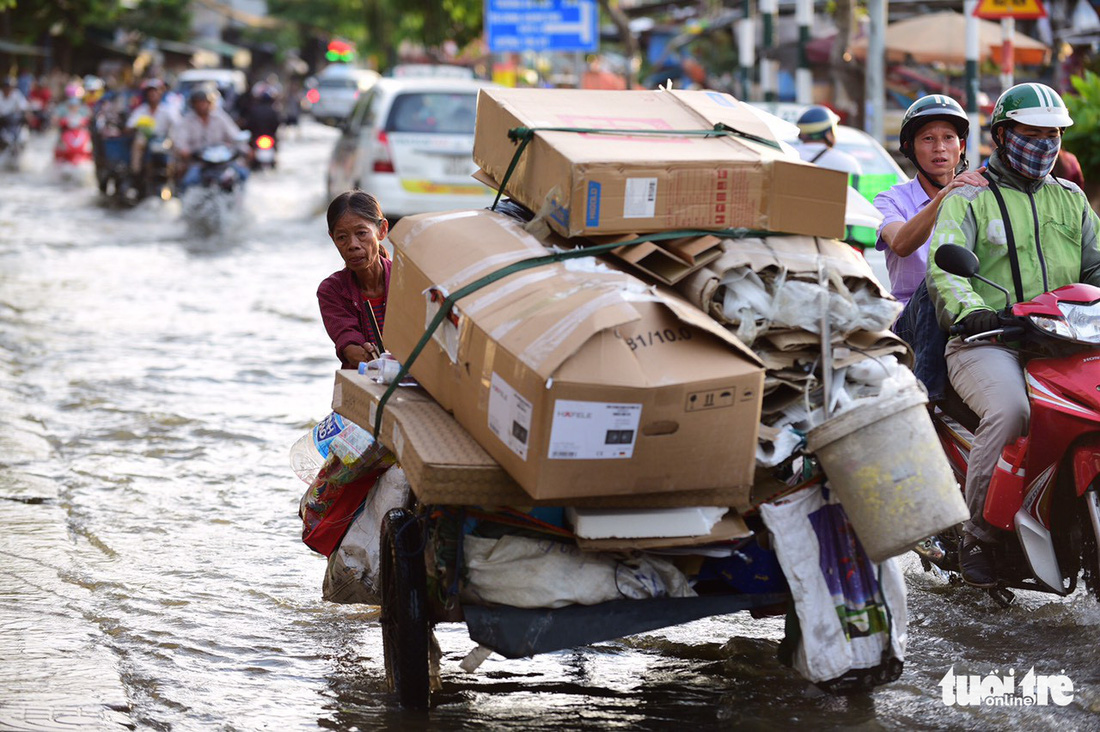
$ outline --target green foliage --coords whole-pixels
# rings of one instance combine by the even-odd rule
[[[191,0],[157,0],[157,2],[140,2],[130,9],[121,13],[117,22],[118,26],[135,31],[147,36],[168,40],[182,41],[189,39],[191,24]]]
[[[46,2],[35,0],[8,0],[7,18],[11,29],[12,37],[21,42],[33,43],[45,33],[64,37],[74,45],[79,45],[84,39],[85,30],[90,26],[109,27],[116,21],[122,10],[119,0],[69,0]],[[0,8],[4,7],[5,0],[0,0]]]
[[[1083,76],[1072,76],[1071,81],[1076,94],[1065,94],[1064,100],[1074,123],[1064,131],[1063,145],[1077,156],[1081,164],[1086,181],[1100,180],[1100,145],[1095,144],[1100,137],[1100,76],[1091,71],[1085,71]]]
[[[322,36],[342,36],[357,43],[360,58],[376,57],[386,64],[401,41],[410,40],[429,48],[438,46],[450,38],[461,47],[482,33],[482,0],[332,0],[322,3],[311,0],[268,0],[269,13]]]

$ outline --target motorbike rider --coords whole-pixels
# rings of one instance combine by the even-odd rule
[[[1050,176],[1060,148],[1062,132],[1074,123],[1058,93],[1040,83],[1022,83],[1007,89],[996,102],[991,119],[991,134],[995,148],[988,162],[988,187],[965,186],[954,189],[942,200],[932,238],[932,250],[926,282],[942,328],[956,327],[966,337],[1001,328],[1000,309],[1006,305],[1004,293],[980,281],[947,274],[934,263],[935,250],[942,244],[959,244],[973,251],[981,263],[981,274],[1009,290],[1008,304],[1029,300],[1042,293],[1077,281],[1100,286],[1100,250],[1096,240],[1100,220],[1077,185]],[[971,585],[990,588],[997,583],[992,548],[998,537],[983,516],[986,493],[1003,447],[1027,433],[1030,409],[1020,353],[988,338],[967,343],[961,336],[949,339],[945,354],[950,384],[980,419],[969,455],[965,496],[972,518],[964,524],[960,558],[962,578]]]
[[[16,87],[16,79],[4,75],[0,80],[0,123],[6,131],[11,130],[16,140],[22,126],[27,120],[29,106],[25,97]]]
[[[987,182],[980,171],[966,171],[966,141],[969,130],[969,118],[959,103],[951,97],[937,94],[922,97],[911,104],[903,116],[899,137],[899,150],[916,168],[917,174],[913,179],[893,186],[875,197],[874,206],[885,216],[878,230],[876,249],[885,253],[892,295],[906,306],[892,330],[913,347],[916,357],[914,371],[929,391],[930,399],[941,398],[945,389],[943,354],[947,336],[939,328],[924,282],[932,232],[940,206],[948,192],[965,185],[986,186]]]
[[[861,164],[851,155],[835,147],[837,116],[825,106],[815,105],[810,107],[801,114],[797,122],[799,130],[799,144],[795,146],[802,160],[813,163],[819,166],[855,175],[862,174]]]
[[[272,87],[261,81],[252,91],[253,100],[249,105],[244,115],[242,124],[249,130],[252,144],[261,136],[270,136],[274,141],[281,121],[279,112],[276,105],[276,96]],[[251,155],[255,155],[254,149]]]
[[[178,119],[174,109],[168,105],[162,103],[164,84],[159,78],[149,78],[141,84],[143,100],[130,114],[125,125],[127,132],[135,133],[131,151],[131,166],[134,173],[139,173],[145,166],[145,150],[150,139],[166,139]]]
[[[182,163],[188,166],[179,183],[180,192],[200,181],[201,166],[193,159],[198,152],[209,146],[223,144],[235,150],[238,145],[240,130],[226,112],[215,106],[215,92],[205,88],[198,88],[191,92],[189,100],[191,111],[183,116],[171,131],[173,147]],[[242,181],[248,176],[248,170],[235,162],[234,166]]]

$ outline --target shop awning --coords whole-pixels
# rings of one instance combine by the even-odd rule
[[[51,54],[48,49],[31,45],[21,44],[3,40],[0,40],[0,53],[19,55],[47,56]]]

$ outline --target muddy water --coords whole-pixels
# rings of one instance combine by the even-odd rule
[[[324,167],[335,135],[331,129],[307,124],[300,139],[284,139],[278,171],[253,178],[246,195],[247,217],[227,236],[204,240],[189,235],[171,201],[119,212],[103,206],[94,188],[57,181],[49,166],[49,140],[35,139],[20,171],[0,177],[0,729],[250,730],[255,729],[668,729],[674,725],[698,728],[1027,729],[1100,728],[1100,605],[1081,593],[1064,601],[1022,592],[1018,606],[1002,611],[977,592],[948,586],[906,559],[910,604],[910,653],[901,680],[869,696],[837,698],[818,693],[774,660],[783,622],[728,615],[598,646],[515,661],[492,658],[472,675],[457,668],[473,645],[461,625],[439,626],[445,684],[428,717],[399,711],[385,691],[379,626],[370,608],[327,605],[319,599],[323,561],[299,543],[296,504],[305,486],[288,470],[287,447],[328,410],[335,359],[316,312],[315,285],[340,263],[323,231]],[[957,674],[1065,674],[1075,686],[1072,704],[1022,708],[962,708],[943,704],[939,682],[952,666]]]

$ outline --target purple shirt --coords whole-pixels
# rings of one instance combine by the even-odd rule
[[[905,305],[926,276],[931,236],[916,250],[906,257],[902,257],[895,253],[881,237],[882,228],[893,222],[905,223],[929,204],[931,199],[923,188],[917,176],[910,181],[897,184],[877,195],[872,204],[885,216],[878,230],[876,249],[885,252],[886,263],[891,283],[891,293]]]

